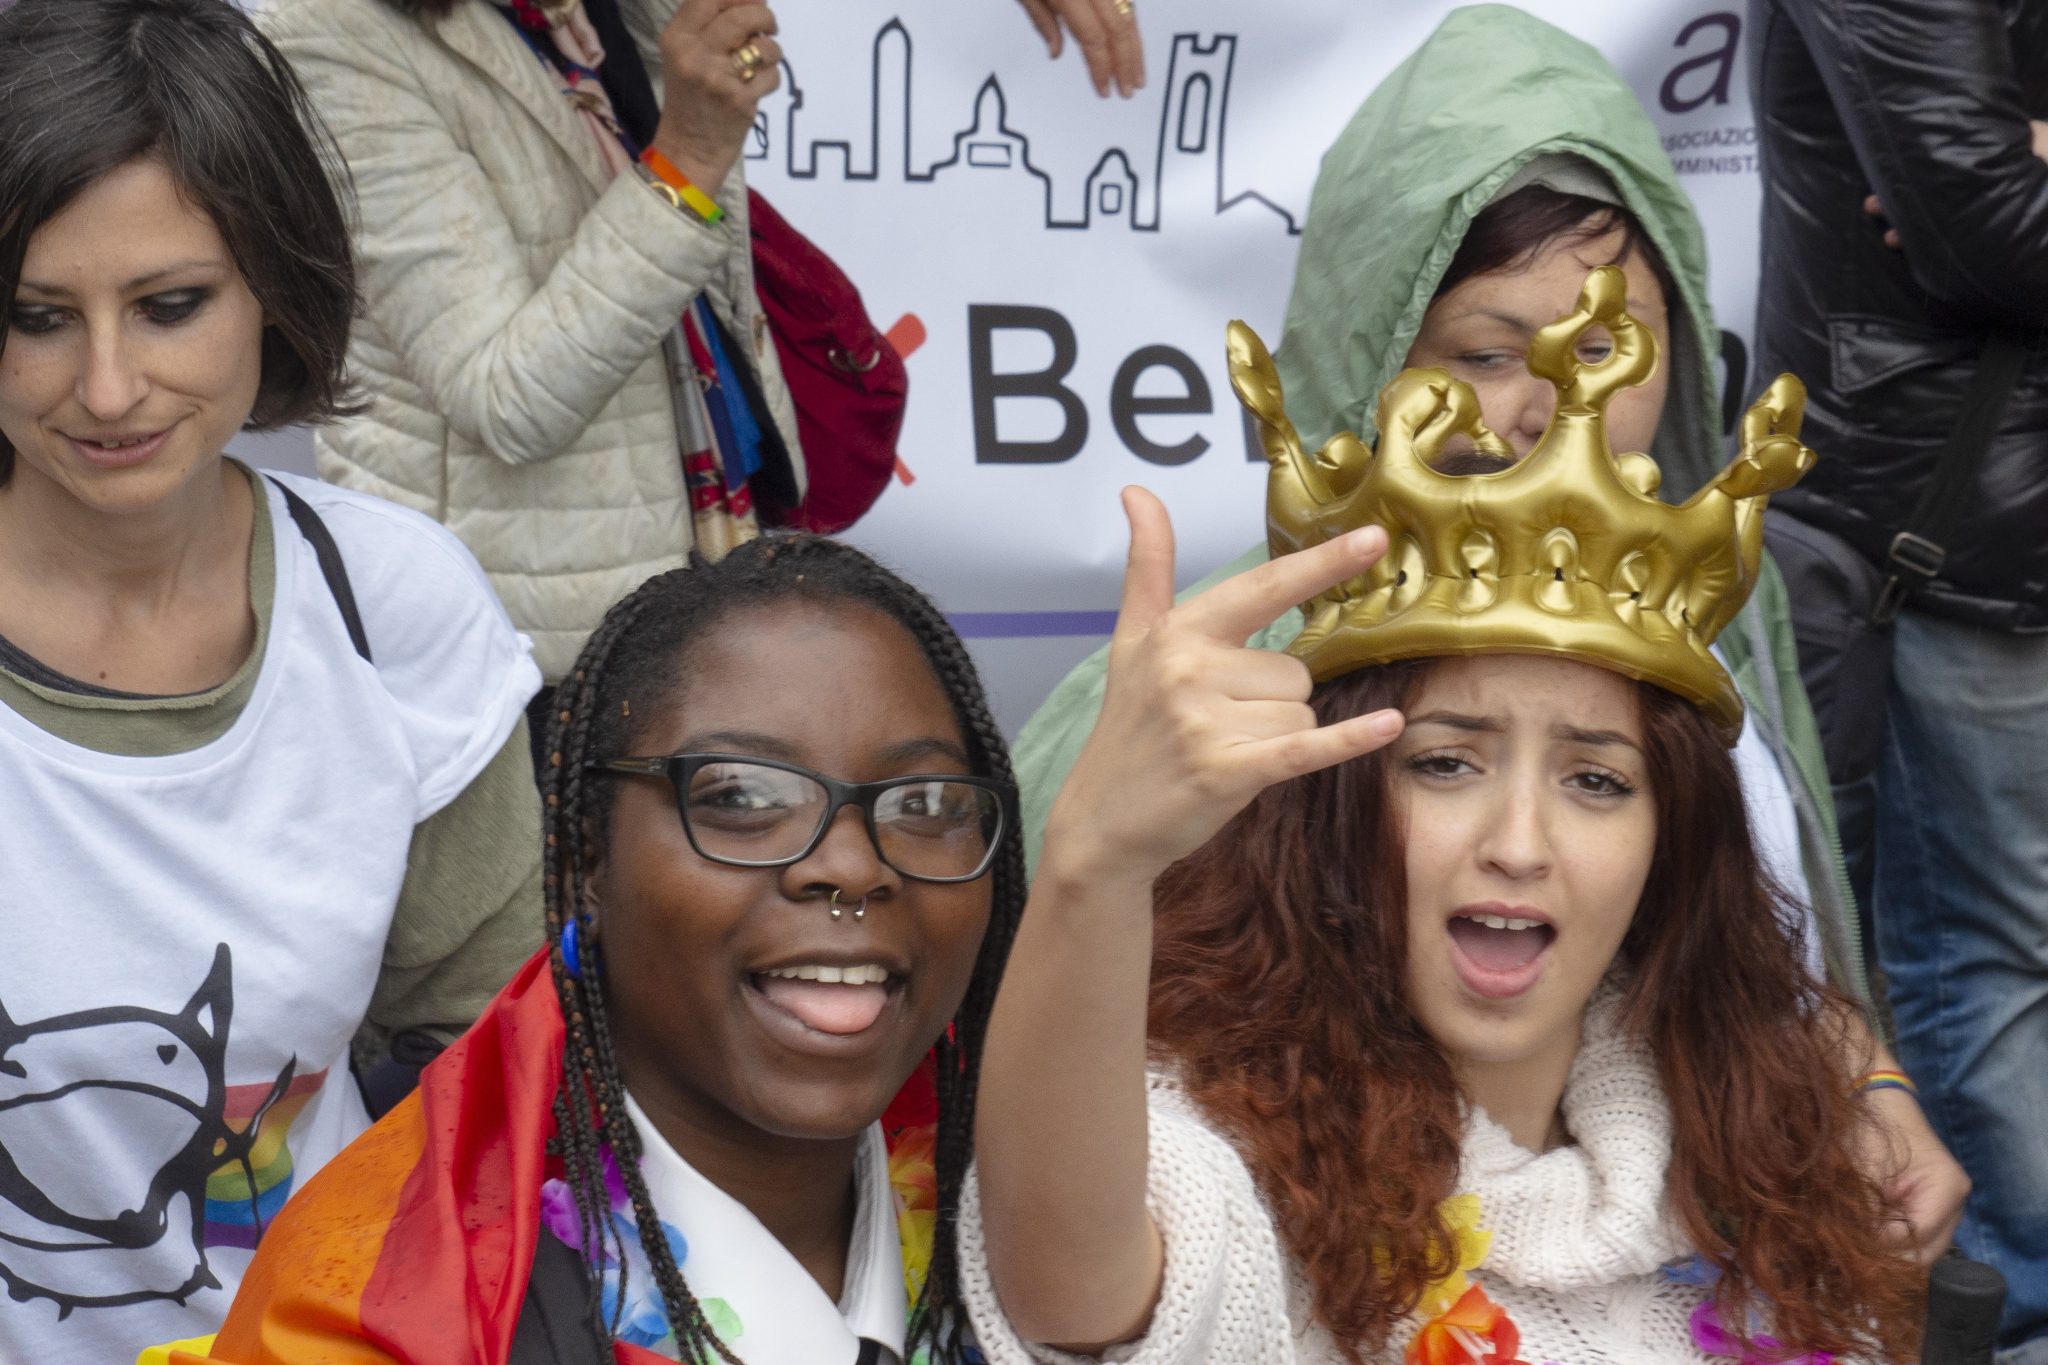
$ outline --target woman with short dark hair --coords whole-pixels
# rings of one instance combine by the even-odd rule
[[[8,943],[0,971],[0,1358],[110,1361],[217,1326],[252,1250],[290,1191],[369,1123],[350,1071],[352,1039],[390,1034],[423,1048],[464,1028],[538,938],[537,813],[522,711],[539,680],[528,653],[460,544],[428,520],[375,498],[254,471],[223,455],[236,432],[331,418],[346,405],[341,361],[357,296],[346,219],[303,96],[283,59],[226,0],[20,0],[0,16],[0,645],[0,891]]]

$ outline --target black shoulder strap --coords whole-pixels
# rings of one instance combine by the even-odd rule
[[[282,494],[292,519],[313,549],[329,590],[340,612],[355,650],[367,663],[374,661],[341,554],[330,532],[312,507],[280,480],[270,478]]]
[[[1941,572],[1951,540],[1976,484],[1976,475],[1997,432],[2009,398],[2023,370],[2030,348],[2027,343],[2006,334],[1993,334],[1981,350],[1977,371],[1962,398],[1959,419],[1936,456],[1933,471],[1905,525],[1893,538],[1884,568],[1887,577],[1871,613],[1874,624],[1889,625],[1912,592],[1932,581]]]
[[[508,1357],[508,1365],[609,1365],[609,1354],[590,1315],[588,1269],[581,1257],[542,1227],[537,1233],[534,1258]]]

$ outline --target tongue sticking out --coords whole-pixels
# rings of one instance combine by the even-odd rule
[[[847,1035],[860,1033],[874,1024],[888,1001],[888,988],[881,984],[850,985],[764,976],[755,978],[760,990],[771,1001],[814,1030],[828,1034]]]
[[[1493,972],[1507,972],[1523,968],[1536,959],[1554,936],[1555,931],[1546,926],[1524,929],[1494,929],[1470,918],[1458,917],[1449,921],[1449,932],[1455,943],[1472,962],[1483,970]]]

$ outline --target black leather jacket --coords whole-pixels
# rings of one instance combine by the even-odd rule
[[[2048,120],[2048,0],[1750,0],[1749,53],[1764,177],[1762,262],[1756,349],[1759,375],[1793,371],[1809,386],[1805,439],[1822,458],[1800,486],[1775,497],[1772,505],[1842,536],[1879,564],[1914,505],[1957,413],[1985,338],[1994,327],[2032,337],[2037,346],[2008,404],[1941,576],[1916,605],[2004,630],[2048,631],[2048,163],[2031,151],[2029,120]],[[1903,241],[1902,251],[1883,245],[1883,224],[1863,213],[1863,200],[1874,191]]]

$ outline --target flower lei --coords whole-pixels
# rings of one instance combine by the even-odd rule
[[[916,1305],[927,1277],[933,1250],[937,1212],[936,1125],[901,1130],[892,1136],[889,1146],[888,1170],[895,1201],[907,1300]]]
[[[675,1341],[653,1273],[642,1249],[629,1194],[609,1149],[603,1155],[608,1215],[624,1246],[626,1261],[623,1265],[616,1251],[600,1233],[602,1311],[608,1321],[617,1320],[617,1340],[673,1356]],[[888,1170],[894,1200],[908,1302],[915,1305],[929,1273],[937,1215],[936,1125],[920,1125],[890,1132]],[[543,1182],[539,1207],[542,1226],[565,1245],[583,1252],[581,1228],[573,1192],[563,1179],[551,1178]],[[709,1325],[726,1344],[735,1345],[744,1334],[744,1322],[723,1298],[702,1298],[698,1301]],[[664,1220],[660,1226],[677,1266],[683,1266],[691,1250],[681,1231]]]
[[[1451,1272],[1426,1290],[1417,1309],[1424,1321],[1405,1352],[1405,1365],[1527,1365],[1518,1359],[1520,1333],[1503,1308],[1491,1301],[1481,1286],[1471,1281],[1467,1272],[1479,1268],[1491,1246],[1491,1233],[1480,1226],[1481,1206],[1476,1194],[1460,1194],[1445,1201],[1440,1210],[1451,1232],[1455,1256]]]
[[[1753,1330],[1750,1335],[1751,1346],[1747,1349],[1726,1327],[1712,1297],[1695,1307],[1689,1321],[1689,1330],[1694,1344],[1703,1354],[1737,1361],[1741,1365],[1834,1365],[1836,1357],[1826,1352],[1797,1353],[1789,1351],[1774,1337]],[[1675,1283],[1711,1288],[1720,1278],[1720,1271],[1703,1257],[1696,1255],[1686,1260],[1670,1263],[1661,1268],[1663,1277]]]
[[[614,1333],[619,1341],[675,1355],[675,1340],[654,1275],[642,1248],[630,1197],[611,1152],[607,1148],[602,1155],[609,1221],[625,1252],[623,1261],[602,1230],[595,1230],[601,1272],[600,1299],[605,1320],[618,1323]],[[539,1204],[541,1227],[566,1245],[587,1257],[574,1192],[564,1179],[550,1178],[543,1182]],[[744,1334],[744,1325],[735,1311],[721,1298],[699,1299],[705,1319],[719,1337],[730,1344]],[[691,1248],[680,1230],[663,1220],[659,1225],[677,1266],[684,1265]]]
[[[1467,1274],[1480,1266],[1491,1247],[1491,1234],[1480,1226],[1480,1204],[1476,1195],[1460,1194],[1440,1207],[1452,1235],[1455,1258],[1451,1273],[1426,1289],[1417,1311],[1425,1320],[1405,1351],[1405,1365],[1528,1365],[1516,1357],[1520,1346],[1519,1331],[1508,1315]],[[1827,1352],[1791,1353],[1775,1338],[1752,1330],[1748,1349],[1726,1327],[1712,1297],[1695,1307],[1688,1324],[1693,1343],[1703,1354],[1749,1365],[1836,1365],[1836,1358]],[[1698,1255],[1662,1266],[1662,1277],[1675,1283],[1712,1288],[1720,1272]]]

